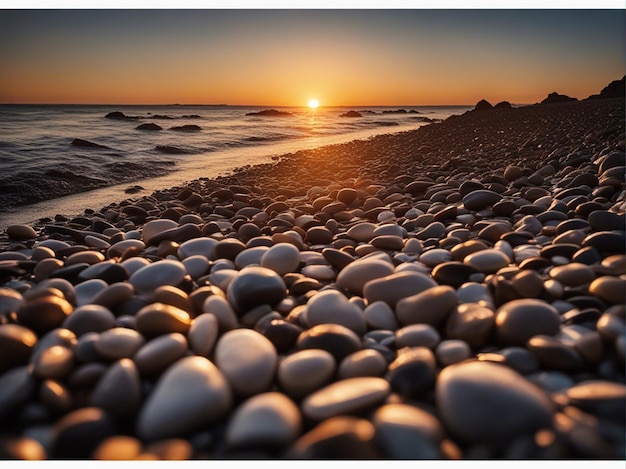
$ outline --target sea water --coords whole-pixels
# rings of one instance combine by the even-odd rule
[[[0,105],[0,230],[13,223],[32,223],[42,217],[58,214],[77,215],[87,207],[97,209],[107,204],[129,198],[129,187],[140,186],[140,195],[175,186],[194,179],[224,175],[238,167],[268,162],[274,157],[327,145],[367,139],[376,135],[412,130],[469,110],[470,106],[370,107],[278,108],[217,105],[211,106],[170,105],[164,106],[59,105]],[[271,117],[254,114],[274,108],[285,115]],[[141,124],[157,124],[163,130],[153,131],[137,129]],[[100,146],[87,147],[75,145],[77,138]],[[362,117],[347,117],[341,116],[351,110],[359,112]],[[108,118],[109,113],[121,113],[128,118],[118,119]]]

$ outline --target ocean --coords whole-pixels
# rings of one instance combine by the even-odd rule
[[[471,106],[365,107],[323,107],[315,109],[290,107],[207,105],[128,106],[98,105],[0,105],[0,230],[13,223],[32,223],[45,216],[81,214],[85,208],[98,209],[110,203],[174,186],[203,177],[209,178],[227,174],[237,167],[265,163],[278,156],[327,145],[367,139],[376,135],[412,130],[470,110]],[[349,111],[357,111],[361,117],[342,116]],[[278,116],[264,116],[269,109],[278,111]],[[145,130],[146,124],[156,130]]]

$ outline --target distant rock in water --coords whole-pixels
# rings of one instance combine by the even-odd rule
[[[86,148],[100,148],[109,149],[109,147],[95,143],[86,140],[75,138],[71,143],[72,146],[74,146]]]
[[[145,123],[147,124],[142,124],[136,127],[136,130],[157,131],[159,131],[163,128],[156,124],[152,123]]]
[[[612,81],[609,85],[603,88],[599,94],[589,96],[586,100],[602,99],[615,98],[622,97],[622,98],[626,96],[626,76],[619,80]]]
[[[383,110],[382,113],[385,114],[406,114],[407,112],[406,110],[402,109],[399,109],[395,110]]]
[[[269,110],[265,110],[257,112],[247,113],[246,116],[252,116],[273,117],[284,117],[293,116],[293,114],[288,112],[275,110],[276,109],[271,109]]]
[[[474,110],[477,111],[482,111],[489,110],[493,109],[493,107],[489,102],[484,99],[481,99],[475,106]]]
[[[171,127],[170,130],[184,132],[194,132],[202,130],[200,129],[202,128],[197,125],[185,125],[181,126]]]
[[[494,106],[494,109],[511,109],[512,107],[509,101],[503,101],[498,103]]]
[[[174,119],[174,117],[166,115],[154,114],[156,115],[150,116],[154,119]]]
[[[356,111],[352,110],[350,111],[349,111],[340,115],[339,117],[362,117],[362,114]]]
[[[541,100],[541,104],[559,103],[566,102],[572,102],[579,101],[575,98],[573,98],[566,95],[562,95],[556,92],[551,92],[542,102]]]
[[[200,119],[201,117],[201,116],[196,114],[193,114],[189,115],[183,115],[182,118],[193,119]]]
[[[145,190],[142,186],[138,185],[134,185],[134,186],[127,187],[124,191],[125,193],[130,194],[135,194],[144,190]]]
[[[117,111],[113,111],[115,112],[110,112],[104,117],[106,118],[116,120],[139,119],[138,118],[140,117],[128,116],[123,113],[124,112]]]
[[[432,123],[436,121],[437,120],[428,117],[417,116],[413,117],[410,118],[419,122]]]
[[[158,145],[154,148],[158,151],[162,153],[169,154],[186,154],[191,153],[188,151],[174,146],[162,145]]]

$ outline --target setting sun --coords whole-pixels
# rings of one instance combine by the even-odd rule
[[[319,101],[316,99],[312,99],[308,101],[308,107],[312,109],[314,109],[318,107],[319,105]]]

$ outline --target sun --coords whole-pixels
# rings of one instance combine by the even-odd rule
[[[308,101],[308,107],[312,109],[314,109],[318,107],[319,105],[319,101],[316,99],[312,99]]]

